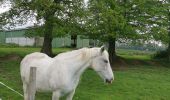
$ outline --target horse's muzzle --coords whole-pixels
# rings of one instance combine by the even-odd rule
[[[106,79],[105,82],[111,84],[113,80],[113,78],[111,79]]]

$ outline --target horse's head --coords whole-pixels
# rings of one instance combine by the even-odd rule
[[[105,47],[100,47],[102,48],[97,48],[93,49],[93,52],[95,52],[97,56],[94,57],[91,64],[92,69],[94,69],[99,75],[102,79],[105,79],[103,80],[107,83],[112,83],[113,79],[114,81],[114,76],[111,68],[109,60],[109,56],[108,52],[103,48]]]

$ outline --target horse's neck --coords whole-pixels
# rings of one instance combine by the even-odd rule
[[[66,68],[69,72],[69,76],[70,74],[73,78],[76,77],[74,78],[79,78],[82,73],[89,67],[93,58],[95,54],[94,51],[96,50],[93,50],[93,52],[91,51],[92,49],[87,48],[83,48],[83,49],[71,51],[72,52],[62,53],[55,57],[55,59],[59,59],[63,61],[65,63],[66,67]]]
[[[71,73],[73,77],[75,77],[79,78],[82,73],[89,67],[92,59],[91,56],[92,55],[88,53],[90,52],[89,49],[86,49],[82,50],[82,52],[80,54],[69,60],[70,65],[69,66],[70,70],[69,68],[70,72],[70,75]]]

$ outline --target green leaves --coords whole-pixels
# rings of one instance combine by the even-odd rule
[[[127,33],[131,31],[130,26],[129,26],[125,17],[123,14],[123,13],[125,10],[124,8],[119,6],[117,1],[111,0],[102,0],[98,1],[94,0],[90,0],[89,6],[88,8],[91,13],[91,16],[89,18],[87,23],[89,26],[88,28],[90,29],[89,34],[90,35],[93,37],[95,35],[97,35],[98,39],[108,41],[109,38],[112,37],[110,38],[125,37],[129,35]],[[128,30],[130,31],[127,31]]]

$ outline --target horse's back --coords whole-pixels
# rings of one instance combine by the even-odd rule
[[[26,55],[23,59],[20,64],[21,77],[23,82],[28,82],[29,78],[30,67],[37,67],[37,75],[38,75],[44,72],[50,65],[53,60],[52,59],[52,58],[47,55],[43,53],[42,53],[37,52],[33,53]]]

